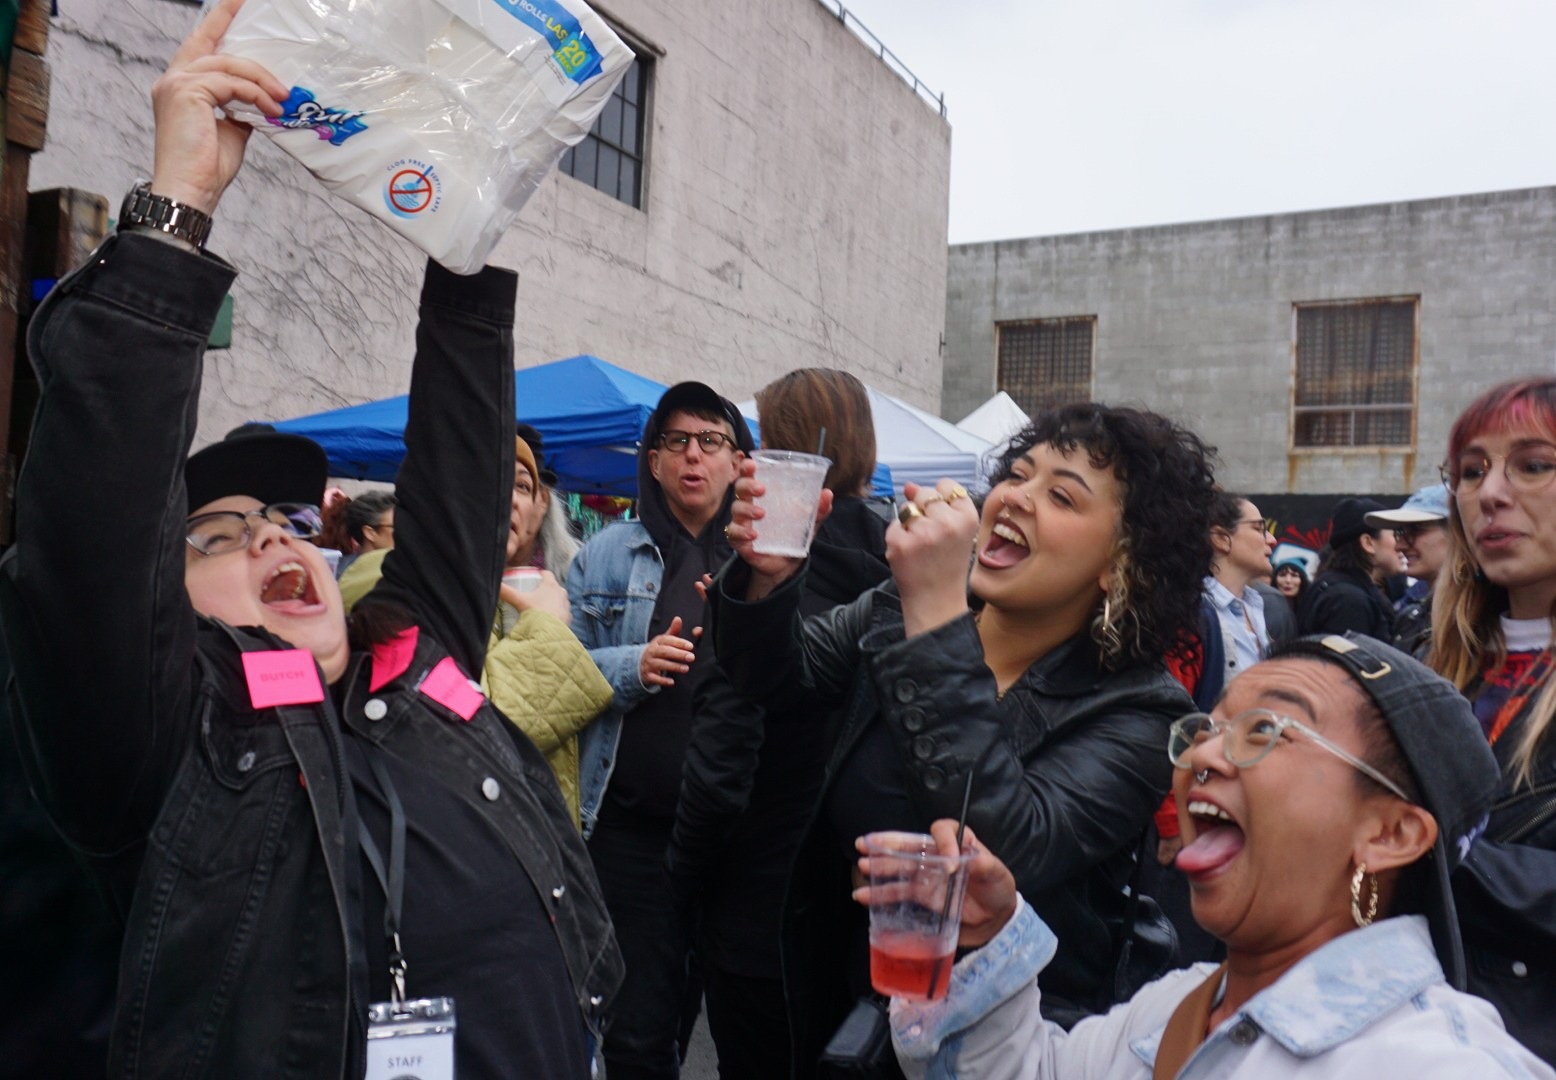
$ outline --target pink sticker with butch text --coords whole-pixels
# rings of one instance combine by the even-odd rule
[[[410,668],[419,636],[419,627],[412,626],[387,641],[374,645],[372,652],[372,662],[369,692],[376,692]]]
[[[468,722],[480,708],[485,696],[472,686],[451,657],[445,657],[426,676],[419,687],[420,692],[455,713]]]
[[[293,649],[243,653],[242,660],[252,706],[256,709],[315,703],[324,700],[324,691],[313,656],[307,650]]]

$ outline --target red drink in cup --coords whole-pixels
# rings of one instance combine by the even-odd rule
[[[865,845],[870,862],[870,940],[871,984],[878,992],[910,1000],[931,1001],[944,997],[949,985],[966,883],[966,868],[971,859],[970,849],[957,856],[941,856],[932,836],[889,831],[866,836]]]
[[[954,958],[954,944],[948,949],[937,939],[904,931],[872,934],[870,945],[870,976],[872,987],[880,993],[922,1001],[937,1000],[945,995]]]

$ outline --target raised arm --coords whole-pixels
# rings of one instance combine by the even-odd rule
[[[734,559],[717,575],[709,593],[716,656],[734,687],[743,697],[770,710],[787,713],[840,706],[856,675],[861,656],[859,642],[868,628],[878,604],[895,605],[895,596],[886,590],[870,590],[853,602],[805,619],[801,614],[804,573],[791,577],[752,603],[738,598],[748,595],[751,569],[739,559]]]
[[[207,337],[236,273],[226,264],[167,237],[150,233],[115,236],[53,290],[31,322],[28,344],[42,394],[17,492],[16,542],[5,556],[0,611],[16,674],[25,752],[35,788],[62,829],[90,853],[117,848],[146,834],[192,717],[195,617],[184,588],[185,459],[194,435],[202,358]],[[153,88],[157,161],[151,190],[210,214],[240,165],[250,128],[217,117],[216,108],[239,99],[275,116],[285,89],[257,64],[212,54],[239,4],[222,0],[185,41]]]
[[[410,609],[445,645],[468,677],[480,675],[503,567],[510,512],[514,464],[513,330],[517,275],[491,266],[472,276],[459,276],[428,260],[422,289],[405,440],[406,455],[396,480],[395,547],[385,559],[383,579],[365,603],[391,601]]]

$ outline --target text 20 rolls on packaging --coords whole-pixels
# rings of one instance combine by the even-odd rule
[[[635,57],[614,32],[582,0],[247,0],[223,39],[220,51],[260,62],[290,89],[283,116],[272,119],[236,104],[232,111],[300,160],[327,188],[391,225],[451,271],[478,272],[507,227],[565,150],[583,138]]]

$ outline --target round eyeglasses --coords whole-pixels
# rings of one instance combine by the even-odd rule
[[[1503,474],[1512,489],[1522,493],[1539,491],[1556,479],[1556,446],[1546,443],[1532,443],[1516,448],[1503,459]],[[1445,462],[1438,470],[1450,493],[1457,495],[1475,493],[1490,472],[1495,458],[1479,450],[1467,450],[1453,462]]]
[[[1406,802],[1412,801],[1396,784],[1370,765],[1302,723],[1259,707],[1244,712],[1223,722],[1203,713],[1191,713],[1174,722],[1170,730],[1168,753],[1174,767],[1182,769],[1190,768],[1189,756],[1192,748],[1220,734],[1223,739],[1223,755],[1229,763],[1239,768],[1248,768],[1262,760],[1274,750],[1285,730],[1293,730],[1340,758]]]
[[[278,503],[248,511],[217,511],[193,516],[186,521],[186,543],[202,556],[213,556],[239,550],[249,545],[252,535],[248,518],[259,517],[278,526],[290,536],[311,540],[322,532],[322,520],[317,506],[298,503]]]

